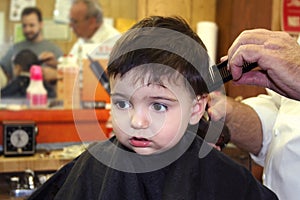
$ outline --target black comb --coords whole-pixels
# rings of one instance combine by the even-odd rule
[[[225,83],[233,79],[231,72],[232,71],[227,70],[228,59],[224,61],[211,67],[210,72],[210,79],[212,79],[208,81],[209,85],[209,90],[212,91],[213,91],[219,88]],[[242,67],[242,73],[245,73],[250,71],[254,68],[258,66],[259,65],[255,62],[253,63],[244,63],[244,65]]]

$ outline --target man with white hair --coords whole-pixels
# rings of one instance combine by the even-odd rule
[[[103,17],[103,13],[101,8],[97,1],[91,0],[73,0],[70,11],[70,25],[78,38],[77,42],[73,46],[70,52],[71,55],[77,55],[80,50],[79,49],[80,45],[89,44],[96,44],[98,45],[120,34],[115,28],[104,22]]]

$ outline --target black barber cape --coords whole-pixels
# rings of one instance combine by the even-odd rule
[[[29,76],[25,75],[20,75],[16,77],[11,81],[10,83],[3,88],[2,88],[0,93],[2,98],[26,98],[26,90],[30,83],[30,80]],[[50,98],[56,97],[56,93],[54,88],[52,87],[50,83],[44,82],[44,86],[47,91],[47,96]]]
[[[30,82],[30,78],[27,76],[20,75],[13,79],[8,85],[1,89],[1,94],[2,98],[6,97],[17,98],[26,98],[26,90]]]
[[[135,153],[120,144],[115,137],[107,141],[95,144],[70,163],[65,166],[54,175],[35,192],[29,198],[29,200],[53,199],[60,200],[169,200],[269,200],[277,199],[274,193],[259,183],[251,174],[248,170],[233,161],[221,152],[217,151],[207,144],[199,137],[195,136],[192,132],[187,132],[180,142],[171,149],[159,154],[143,156]]]

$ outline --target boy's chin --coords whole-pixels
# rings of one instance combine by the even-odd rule
[[[159,152],[158,150],[155,150],[151,148],[132,148],[132,150],[136,153],[140,155],[150,155],[155,154]]]
[[[131,148],[134,152],[140,155],[150,155],[159,154],[164,152],[170,149],[170,148],[157,149],[149,148],[150,147],[144,148],[138,148],[134,147],[136,148]]]

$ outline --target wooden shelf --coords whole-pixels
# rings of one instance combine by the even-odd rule
[[[36,153],[36,154],[32,156],[16,157],[8,157],[0,156],[0,173],[1,173],[24,172],[26,169],[30,169],[34,171],[55,171],[64,165],[72,160],[74,158],[63,158],[58,155],[60,155],[60,151],[52,151],[51,154],[47,155],[43,153]]]

